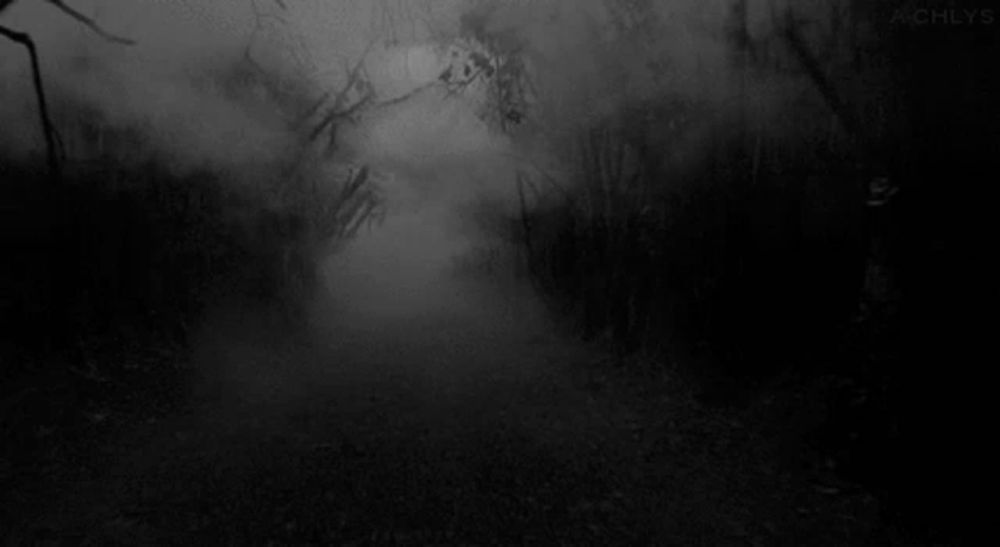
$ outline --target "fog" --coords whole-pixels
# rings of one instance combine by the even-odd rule
[[[517,308],[532,317],[510,323],[510,302],[528,299],[524,287],[511,296],[511,282],[476,283],[453,272],[456,260],[473,249],[499,245],[495,234],[469,218],[477,203],[508,211],[515,210],[515,172],[543,165],[559,174],[555,151],[563,144],[560,135],[586,126],[622,108],[664,94],[708,100],[724,113],[733,80],[719,35],[728,2],[657,2],[661,26],[606,46],[609,13],[603,2],[413,2],[315,1],[288,3],[287,9],[263,0],[191,1],[111,0],[76,3],[78,8],[111,33],[134,40],[134,46],[112,45],[43,2],[20,2],[4,12],[4,24],[29,31],[38,44],[46,83],[53,98],[57,126],[71,134],[75,104],[98,108],[108,126],[141,126],[146,150],[178,171],[205,167],[224,174],[225,184],[250,186],[282,175],[281,166],[315,146],[306,140],[301,114],[320,94],[343,87],[348,70],[364,55],[363,65],[380,100],[392,103],[365,113],[358,122],[338,128],[335,155],[316,152],[307,173],[321,185],[337,165],[369,165],[388,204],[385,222],[362,231],[347,247],[321,260],[320,289],[306,303],[320,338],[334,340],[354,332],[396,332],[403,324],[478,325],[479,331],[495,331],[513,344],[531,328],[544,330],[540,304]],[[460,24],[501,37],[500,48],[525,50],[538,88],[535,125],[512,135],[493,130],[475,114],[485,90],[473,87],[454,97],[428,87],[449,64],[448,36],[456,37]],[[294,378],[303,369],[284,360],[276,366],[268,356],[220,358],[220,348],[240,346],[262,326],[214,325],[210,318],[201,329],[201,344],[217,349],[202,367],[238,396],[258,372],[274,385],[276,374],[299,386],[315,381],[315,366],[306,381]],[[5,147],[12,153],[30,153],[42,147],[23,55],[10,44],[2,44],[3,70],[11,98],[3,104],[4,133]],[[232,69],[248,55],[279,84],[279,92],[259,81],[233,80]],[[666,58],[665,78],[653,79],[645,64],[654,57]],[[694,154],[705,136],[694,130],[685,145]],[[87,142],[76,147],[70,138],[68,155],[87,155]],[[372,345],[389,344],[397,333],[366,339]],[[416,367],[434,366],[427,359],[406,357]],[[479,354],[462,359],[484,359],[492,350],[485,344]],[[358,377],[365,377],[364,359],[357,358]],[[501,265],[502,279],[514,265]],[[233,310],[220,310],[229,324]]]
[[[917,54],[906,50],[919,29],[892,28],[887,11],[847,0],[65,0],[76,12],[61,11],[57,0],[0,0],[0,168],[4,229],[14,257],[0,274],[10,287],[11,340],[0,341],[0,421],[0,484],[29,503],[0,504],[0,522],[10,513],[27,544],[70,534],[88,544],[427,543],[681,544],[886,542],[874,530],[889,485],[876,479],[897,463],[897,386],[923,408],[923,392],[899,381],[898,332],[923,332],[896,317],[904,262],[919,294],[921,264],[950,265],[898,241],[920,215],[895,205],[895,178],[922,178],[929,189],[952,170],[935,147],[958,139],[977,116],[944,122],[936,92],[891,89],[890,82],[935,81],[955,49],[930,64],[935,39],[961,28],[940,26]],[[54,135],[45,132],[29,58],[17,32],[27,33],[36,47]],[[822,448],[808,439],[828,415],[840,437]],[[967,97],[984,99],[972,70],[954,69]],[[895,469],[904,494],[923,487]]]

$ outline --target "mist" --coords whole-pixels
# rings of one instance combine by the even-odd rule
[[[26,46],[0,39],[0,171],[5,193],[4,226],[16,255],[2,280],[11,285],[11,341],[0,345],[10,392],[0,390],[0,407],[21,422],[2,431],[28,448],[0,452],[0,491],[9,460],[27,471],[10,480],[30,503],[9,512],[26,542],[78,532],[93,543],[260,542],[454,543],[691,544],[872,541],[893,533],[874,507],[889,504],[886,453],[898,420],[888,382],[898,320],[896,179],[919,171],[908,132],[919,97],[893,87],[916,77],[891,63],[906,42],[882,11],[851,1],[636,0],[66,0],[78,17],[47,0],[0,2],[1,38],[27,34],[37,49],[54,145],[50,150]],[[839,400],[865,401],[875,433],[860,421],[830,447],[808,436],[852,415]]]
[[[75,6],[109,32],[135,41],[130,47],[109,43],[43,2],[19,2],[4,12],[4,23],[31,33],[41,53],[42,70],[68,158],[88,158],[117,146],[77,137],[79,109],[94,110],[105,131],[132,130],[125,162],[152,159],[175,173],[213,172],[225,191],[245,195],[254,204],[228,214],[224,222],[253,235],[269,211],[289,207],[272,193],[292,176],[334,192],[346,165],[368,165],[387,210],[383,221],[367,226],[343,246],[311,249],[317,283],[293,304],[308,310],[306,325],[287,325],[266,306],[239,296],[213,299],[191,330],[196,395],[222,401],[233,412],[250,402],[284,415],[318,396],[337,397],[373,384],[391,392],[416,384],[409,396],[439,408],[488,395],[503,375],[522,383],[547,372],[545,361],[521,351],[527,340],[547,339],[557,333],[548,311],[524,280],[515,280],[516,254],[508,252],[510,227],[488,224],[487,207],[499,218],[517,212],[516,173],[543,165],[566,185],[574,182],[560,165],[568,135],[596,124],[624,109],[662,95],[707,100],[722,112],[731,97],[732,80],[718,28],[728,2],[658,3],[654,11],[663,27],[624,39],[605,32],[611,15],[604,2],[416,2],[407,7],[359,1],[279,4],[265,1],[173,2],[110,0]],[[458,95],[430,87],[455,60],[453,45],[463,27],[500,37],[500,51],[524,51],[538,88],[535,126],[515,133],[498,132],[477,115],[488,91],[477,83]],[[338,128],[333,151],[308,139],[309,107],[323,94],[344,88],[351,68],[359,61],[383,105]],[[4,78],[12,92],[4,103],[5,147],[10,154],[30,157],[43,149],[26,62],[13,44],[3,44]],[[461,273],[455,264],[491,248],[501,256],[489,281]],[[652,80],[645,63],[657,56],[669,66],[664,79]],[[687,144],[694,156],[711,131]],[[268,242],[250,234],[250,247],[264,249]],[[434,385],[451,385],[449,401]]]
[[[279,187],[291,161],[311,185],[333,185],[342,165],[368,165],[388,208],[385,222],[365,229],[337,253],[315,250],[321,282],[301,305],[326,311],[310,319],[326,338],[349,336],[329,327],[364,324],[373,333],[404,321],[442,321],[449,317],[486,324],[503,315],[506,296],[489,296],[499,288],[461,278],[452,265],[477,248],[503,245],[494,232],[467,221],[470,210],[483,203],[508,214],[517,208],[516,173],[542,164],[559,174],[567,134],[595,125],[629,107],[662,96],[704,101],[720,115],[706,130],[689,131],[673,153],[695,157],[725,122],[736,79],[726,55],[720,23],[730,2],[659,2],[652,10],[660,26],[623,38],[606,32],[612,14],[601,1],[572,2],[414,3],[408,9],[370,2],[300,2],[286,7],[265,1],[169,2],[119,0],[82,3],[77,7],[111,33],[136,41],[133,46],[112,45],[43,2],[19,2],[4,12],[5,24],[30,32],[41,53],[43,74],[54,104],[55,125],[63,130],[69,157],[94,155],[94,142],[72,139],[77,108],[96,109],[105,128],[136,128],[142,143],[130,143],[139,155],[153,157],[178,173],[208,170],[220,174],[220,184],[250,195],[269,185]],[[428,87],[453,60],[441,37],[457,37],[462,25],[500,38],[500,50],[524,51],[537,85],[537,126],[517,134],[497,132],[476,115],[486,90],[474,87],[456,97]],[[389,103],[338,129],[334,153],[304,138],[303,113],[320,94],[342,88],[350,68],[360,59],[380,100]],[[38,154],[43,146],[34,111],[26,66],[14,45],[4,43],[4,78],[12,92],[4,103],[5,147],[14,154]],[[239,376],[259,373],[241,359],[203,364],[214,379],[227,378],[236,393],[246,384]],[[656,79],[646,65],[655,57],[667,67]],[[257,194],[260,212],[283,206]],[[240,344],[236,341],[211,341],[214,324],[207,322],[205,344]],[[254,77],[247,58],[267,76]],[[267,374],[296,375],[295,367]],[[500,323],[485,328],[501,332]],[[571,177],[556,175],[567,185]]]

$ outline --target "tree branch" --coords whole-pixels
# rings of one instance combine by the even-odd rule
[[[45,0],[56,8],[82,24],[107,41],[124,45],[134,45],[136,41],[113,34],[103,29],[97,22],[68,5],[62,0]]]
[[[40,119],[46,144],[48,167],[53,178],[58,180],[60,169],[57,147],[57,135],[49,113],[41,72],[39,59],[35,45],[30,35],[0,26],[0,35],[25,47],[28,51],[32,72],[32,80],[38,104]]]
[[[364,68],[364,63],[368,55],[376,43],[373,39],[367,46],[356,63],[347,73],[346,83],[334,98],[333,104],[329,112],[313,130],[310,135],[310,140],[315,140],[330,125],[339,118],[351,115],[373,98],[374,92],[370,87],[362,98],[345,110],[342,110],[350,90],[354,88]],[[330,94],[326,94],[319,104],[323,102]]]
[[[403,102],[430,88],[440,85],[438,81],[432,81],[415,88],[408,92],[396,97],[378,102],[373,106],[377,108],[382,108],[392,106]]]
[[[841,99],[834,86],[825,75],[817,60],[797,30],[797,25],[793,18],[792,11],[787,10],[784,31],[785,38],[802,65],[830,108],[853,138],[860,138],[861,127],[859,122],[849,108]]]

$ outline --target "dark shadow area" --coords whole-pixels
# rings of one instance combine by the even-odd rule
[[[925,23],[887,24],[901,11],[888,5],[869,11],[878,33],[872,42],[859,42],[851,74],[812,76],[813,91],[826,98],[826,108],[812,113],[790,103],[783,108],[804,128],[831,114],[837,128],[833,134],[761,129],[746,121],[712,129],[715,138],[700,156],[672,160],[661,152],[683,146],[662,129],[678,118],[711,118],[712,108],[659,101],[600,121],[582,136],[577,157],[582,167],[577,192],[550,205],[523,208],[521,232],[533,276],[553,304],[585,339],[603,339],[621,357],[644,351],[669,356],[696,382],[703,403],[750,410],[779,401],[789,406],[767,419],[787,421],[789,438],[799,438],[799,450],[815,451],[833,473],[880,496],[884,519],[914,533],[910,541],[957,541],[971,525],[969,486],[980,471],[969,464],[964,446],[976,438],[971,379],[976,376],[972,350],[984,327],[976,308],[993,306],[995,291],[987,280],[994,270],[976,249],[989,229],[980,201],[964,192],[993,196],[988,179],[998,147],[995,71],[986,68],[997,49],[997,33],[991,23],[959,28],[950,7],[927,2]],[[889,78],[881,90],[852,87],[850,77],[873,78]],[[840,100],[856,105],[862,118],[842,116]],[[630,152],[641,167],[631,173],[618,162]],[[798,58],[807,68],[814,60],[802,51]]]
[[[984,410],[979,408],[998,273],[990,258],[992,181],[1000,146],[996,60],[1000,23],[975,2],[867,5],[847,0],[800,8],[738,0],[713,4],[581,0],[573,3],[481,2],[434,8],[362,3],[337,14],[308,6],[222,7],[217,14],[255,22],[251,39],[165,7],[178,31],[134,54],[93,48],[34,29],[44,63],[23,69],[1,59],[0,176],[0,541],[5,545],[341,544],[798,545],[960,545],[970,540]],[[30,23],[34,14],[0,0],[0,29]],[[120,45],[87,16],[59,9],[96,36]],[[4,30],[15,51],[28,48],[20,31]],[[51,85],[45,104],[35,81]],[[46,104],[41,129],[32,109]]]

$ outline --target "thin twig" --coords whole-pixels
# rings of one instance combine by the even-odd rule
[[[304,124],[315,115],[332,94],[333,90],[327,90],[306,112],[301,118],[299,124]]]
[[[842,100],[834,86],[825,75],[816,58],[810,50],[799,32],[791,10],[786,11],[784,34],[786,40],[828,105],[844,126],[852,138],[860,138],[860,124],[854,114]]]
[[[72,18],[84,25],[107,41],[124,45],[134,45],[136,41],[113,34],[103,29],[97,22],[64,3],[63,0],[45,0],[49,3]]]
[[[354,87],[364,67],[365,60],[375,44],[374,40],[370,41],[352,69],[348,72],[346,82],[342,89],[337,93],[330,111],[319,124],[315,127],[310,136],[310,140],[315,140],[331,124],[340,117],[348,116],[357,110],[366,103],[373,97],[373,92],[370,88],[365,96],[360,100],[349,108],[346,112],[340,110],[344,103],[350,90]]]
[[[323,131],[333,124],[337,119],[350,119],[373,98],[374,94],[370,92],[345,110],[332,109],[324,118],[321,122],[313,131],[310,136],[311,141],[317,139]],[[337,130],[334,126],[333,131]]]

